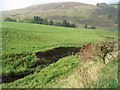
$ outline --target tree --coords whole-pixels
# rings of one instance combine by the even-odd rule
[[[77,26],[75,24],[71,24],[70,27],[75,28]]]
[[[34,23],[37,24],[38,24],[38,16],[34,16]]]
[[[39,17],[38,19],[38,23],[41,24],[43,24],[43,18]]]
[[[63,28],[64,27],[68,27],[68,23],[69,24],[65,19],[62,23]]]
[[[87,29],[88,28],[88,24],[84,24],[86,25],[83,27]]]
[[[54,25],[54,22],[53,21],[49,21],[49,25]]]
[[[34,16],[34,23],[39,24],[43,24],[43,18],[42,18],[38,16]]]
[[[100,4],[98,3],[96,5],[98,8]]]
[[[43,24],[48,25],[48,21],[47,18],[45,19],[43,19]]]
[[[115,22],[115,24],[118,24],[118,18]]]

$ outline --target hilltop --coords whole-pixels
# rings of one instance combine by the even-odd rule
[[[59,3],[52,3],[37,5],[35,5],[21,9],[12,10],[8,11],[3,11],[3,19],[7,17],[9,17],[17,19],[19,21],[21,21],[25,19],[31,18],[35,15],[37,15],[47,19],[56,21],[67,20],[78,25],[78,26],[82,26],[87,23],[90,24],[100,26],[114,26],[118,18],[117,14],[118,10],[119,9],[113,6],[114,5],[110,5],[103,3],[102,2],[99,6],[95,5],[87,4],[76,2],[61,2]]]

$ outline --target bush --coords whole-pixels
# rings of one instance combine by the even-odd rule
[[[75,24],[71,24],[70,27],[75,28],[77,26]]]
[[[16,19],[14,19],[7,17],[9,18],[5,18],[4,21],[12,22],[16,22]]]
[[[91,29],[96,29],[96,26],[91,26]]]
[[[22,21],[25,22],[30,23],[34,23],[34,20],[32,19],[26,18]]]
[[[61,22],[57,22],[56,21],[55,26],[62,26],[62,23]]]
[[[70,27],[75,28],[77,26],[74,24],[69,23],[67,20],[65,20],[62,22],[62,26],[65,27]]]
[[[92,26],[87,24],[85,24],[84,28],[87,29],[96,29],[96,26]]]

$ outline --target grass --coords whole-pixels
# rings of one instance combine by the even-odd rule
[[[20,87],[27,88],[36,88],[51,87],[53,83],[60,83],[55,81],[57,81],[57,79],[63,78],[67,78],[67,76],[75,70],[78,66],[80,61],[78,57],[76,56],[69,56],[67,57],[66,57],[62,59],[61,59],[56,63],[52,64],[48,67],[44,69],[43,69],[39,72],[37,72],[33,75],[28,76],[20,80],[18,80],[12,83],[8,84],[3,84],[3,88],[10,88],[8,87],[14,88],[12,87],[17,88],[22,88]]]
[[[3,88],[29,88],[59,88],[79,88],[117,88],[118,84],[118,80],[117,75],[118,71],[117,64],[118,66],[117,57],[115,60],[111,61],[106,65],[102,64],[104,63],[93,61],[92,63],[90,62],[82,63],[78,56],[69,56],[61,59],[57,62],[53,64],[52,64],[46,68],[42,69],[40,72],[36,72],[35,74],[28,76],[22,79],[16,81],[12,83],[4,84],[3,83]],[[91,78],[92,75],[92,80]]]
[[[86,28],[86,30],[78,28],[68,28],[60,27],[50,26],[40,25],[25,23],[12,23],[4,22],[3,25],[3,54],[15,53],[30,52],[44,51],[50,49],[61,46],[81,46],[86,43],[93,43],[97,41],[103,41],[107,38],[104,37],[116,37],[114,33],[106,30],[87,30]]]
[[[85,63],[81,65],[80,64],[77,72],[77,70],[73,73],[66,79],[61,80],[61,82],[60,82],[56,85],[52,87],[67,88],[117,88],[118,86],[118,79],[117,74],[118,76],[118,70],[117,66],[118,64],[117,60],[114,60],[112,61],[106,65],[103,65],[103,63],[94,62],[91,64],[87,64],[90,62]],[[79,69],[82,68],[84,69]]]
[[[30,55],[24,56],[24,55],[20,57],[17,57],[17,54],[16,57],[11,57],[7,56],[9,57],[4,57],[3,55],[2,59],[3,57],[2,64],[3,64],[2,67],[2,73],[3,75],[12,74],[17,74],[21,72],[28,70],[26,69],[31,69],[32,70],[34,66],[35,68],[35,65],[37,61],[37,59],[35,55],[33,54],[34,55]]]
[[[2,53],[3,59],[2,64],[3,62],[3,72],[4,74],[8,74],[11,72],[18,73],[22,71],[24,71],[30,67],[25,68],[24,64],[22,63],[26,61],[26,55],[28,55],[27,58],[29,57],[31,61],[30,60],[31,64],[33,64],[38,60],[34,58],[36,57],[34,55],[32,59],[29,54],[34,54],[34,52],[45,51],[53,48],[62,46],[65,47],[71,47],[69,46],[79,47],[85,44],[90,43],[94,43],[98,41],[103,41],[107,38],[105,37],[112,37],[116,38],[117,37],[115,33],[105,30],[94,30],[75,28],[71,28],[57,27],[53,26],[41,25],[25,23],[7,22],[3,22],[3,30],[2,34],[3,38],[2,47]],[[30,66],[29,64],[28,66]],[[20,55],[17,55],[18,54]]]
[[[26,77],[9,84],[3,84],[3,87],[53,87],[51,86],[55,84],[60,82],[56,82],[61,78],[63,79],[70,75],[77,67],[79,64],[80,59],[76,56],[70,56],[63,58],[62,58],[57,62],[52,64],[46,68],[45,68],[41,70],[41,66],[35,64],[39,63],[38,62],[38,60],[36,57],[35,52],[44,52],[51,49],[58,47],[69,47],[73,46],[76,47],[80,47],[84,45],[84,44],[91,43],[103,42],[104,41],[109,39],[107,38],[112,38],[117,39],[117,34],[116,32],[102,29],[97,28],[99,29],[94,30],[79,28],[69,28],[52,26],[44,25],[40,25],[27,23],[9,22],[3,22],[2,26],[3,31],[2,32],[3,41],[2,39],[2,63],[3,65],[2,70],[3,68],[2,73],[6,75],[17,74],[18,74],[27,70],[37,70],[35,74]]]
[[[92,85],[88,87],[91,87],[92,86],[92,88],[102,88],[100,87],[107,88],[117,88],[118,86],[118,76],[117,78],[118,72],[118,60],[120,59],[116,58],[114,59],[116,60],[114,60],[109,63],[104,67],[103,67],[101,71],[100,70],[98,77],[99,75],[99,78],[91,84]]]

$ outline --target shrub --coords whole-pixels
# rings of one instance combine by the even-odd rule
[[[75,28],[77,26],[75,24],[71,24],[70,27]]]
[[[25,22],[30,23],[34,23],[34,20],[32,19],[26,18],[22,21]]]
[[[91,26],[91,29],[96,29],[96,26]]]
[[[4,21],[12,22],[16,22],[16,19],[14,19],[7,17],[9,18],[5,18]]]

